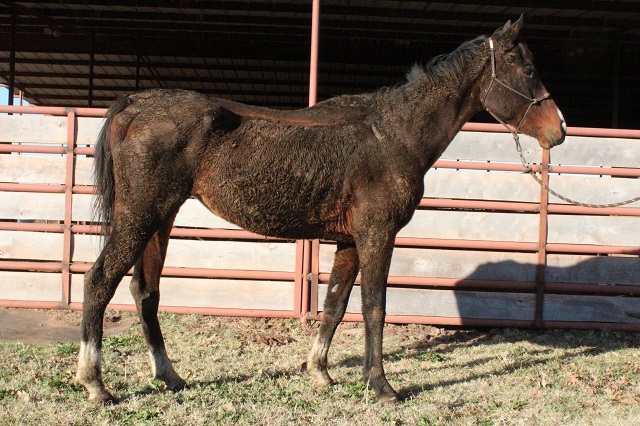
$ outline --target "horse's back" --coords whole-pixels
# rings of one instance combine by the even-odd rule
[[[141,190],[148,193],[150,184],[163,191],[172,190],[197,196],[212,211],[227,220],[256,233],[287,238],[310,238],[349,239],[352,232],[352,207],[362,198],[370,197],[373,192],[394,184],[395,178],[382,176],[397,167],[389,167],[389,160],[403,153],[375,135],[368,120],[376,114],[366,97],[343,97],[321,103],[317,107],[294,111],[280,111],[246,105],[187,91],[155,89],[130,95],[130,104],[119,115],[126,135],[120,143],[120,165]],[[386,188],[384,199],[393,198],[394,191]]]

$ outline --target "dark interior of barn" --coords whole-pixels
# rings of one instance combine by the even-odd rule
[[[308,106],[312,5],[312,0],[216,1],[175,0],[114,2],[102,0],[4,1],[0,1],[0,84],[6,85],[12,95],[21,91],[25,99],[35,105],[106,107],[120,95],[154,87],[183,88],[252,104],[287,109]],[[426,63],[431,57],[454,50],[461,43],[481,34],[490,34],[507,21],[524,15],[525,23],[522,36],[534,54],[538,72],[552,96],[565,115],[570,126],[640,128],[640,85],[638,79],[640,64],[640,2],[608,0],[549,2],[528,1],[485,0],[468,2],[372,1],[320,0],[318,101],[340,94],[368,92],[402,83],[404,74],[415,63]],[[481,115],[475,121],[489,120]]]

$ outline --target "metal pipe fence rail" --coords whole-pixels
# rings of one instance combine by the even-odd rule
[[[387,322],[480,326],[606,327],[640,331],[640,246],[640,202],[624,207],[596,209],[570,205],[554,198],[523,173],[509,134],[498,124],[468,123],[425,178],[425,195],[411,223],[398,234],[388,285]],[[0,307],[81,309],[83,276],[99,252],[99,226],[91,221],[90,206],[94,190],[91,180],[93,146],[105,109],[0,106],[0,123]],[[161,309],[178,313],[318,319],[327,289],[334,245],[325,241],[290,241],[268,238],[242,230],[210,213],[195,200],[188,200],[176,219],[163,276]],[[640,130],[569,128],[568,141],[550,152],[539,149],[534,141],[524,141],[525,152],[543,181],[560,192],[592,202],[612,202],[640,194],[640,168],[635,166],[640,155]],[[117,309],[135,310],[126,285],[121,285],[111,305]],[[359,287],[355,286],[345,319],[360,320]]]

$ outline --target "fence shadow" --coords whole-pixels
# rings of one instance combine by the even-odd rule
[[[393,364],[405,358],[431,361],[450,358],[459,348],[480,345],[497,347],[506,343],[528,343],[526,356],[519,357],[515,354],[513,359],[494,368],[484,369],[482,373],[461,374],[459,378],[444,381],[420,383],[401,390],[401,397],[405,399],[431,389],[450,386],[472,380],[495,376],[507,375],[519,369],[528,368],[552,362],[571,362],[575,357],[591,356],[627,348],[640,348],[640,333],[616,331],[601,326],[608,324],[640,324],[640,297],[626,295],[640,284],[637,279],[640,275],[640,257],[597,256],[566,266],[546,266],[545,281],[553,287],[553,292],[545,294],[544,320],[573,321],[582,326],[591,321],[595,326],[590,329],[554,329],[479,327],[464,324],[464,319],[478,318],[479,308],[475,303],[483,297],[507,292],[523,296],[527,303],[534,304],[527,309],[526,317],[532,321],[535,309],[535,294],[533,290],[522,293],[503,291],[489,292],[465,287],[463,283],[481,280],[514,280],[535,282],[536,266],[510,260],[483,264],[462,280],[462,288],[455,293],[458,312],[463,325],[454,327],[438,327],[439,332],[428,333],[429,327],[410,329],[407,333],[417,333],[410,343],[401,345],[401,349],[385,353],[385,363]],[[455,365],[462,371],[467,371],[471,368],[489,364],[496,357],[483,357]],[[359,355],[339,360],[337,366],[356,367],[363,364]],[[451,368],[431,362],[430,369]],[[486,313],[486,318],[500,312],[497,309]],[[388,327],[384,332],[388,334],[393,331]],[[430,312],[424,311],[424,316],[430,316]],[[474,297],[465,297],[472,292]],[[492,307],[483,305],[484,310]],[[504,312],[511,312],[508,306]]]
[[[543,304],[543,321],[562,322],[575,322],[577,326],[593,323],[597,326],[621,324],[636,324],[640,326],[640,305],[637,298],[640,293],[640,256],[595,256],[575,263],[579,256],[558,256],[553,259],[554,264],[546,265],[544,276],[545,288]],[[482,264],[464,279],[471,281],[480,280],[507,281],[515,279],[536,283],[536,266],[508,260],[506,261]],[[504,309],[503,315],[514,315],[514,319],[534,320],[536,304],[534,291],[521,292],[504,290],[500,293],[507,292],[514,295],[514,299],[521,303],[516,307],[496,306],[496,316]],[[484,313],[479,312],[476,302],[483,295],[477,296],[478,291],[468,293],[460,290],[455,296],[460,318],[476,318]],[[464,297],[470,293],[478,297]],[[512,312],[520,308],[521,312]],[[481,306],[486,309],[491,307]]]

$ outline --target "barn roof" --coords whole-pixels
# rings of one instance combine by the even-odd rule
[[[15,86],[23,91],[30,102],[41,105],[78,106],[107,106],[116,96],[151,87],[177,87],[209,93],[243,102],[282,108],[299,108],[307,105],[309,72],[311,0],[235,0],[213,1],[175,0],[115,2],[104,0],[0,1],[0,83],[9,83],[11,47],[15,50]],[[524,37],[535,55],[541,77],[572,125],[640,128],[638,70],[640,66],[640,1],[610,0],[547,2],[541,8],[538,1],[479,0],[458,2],[321,0],[318,99],[323,99],[338,94],[370,91],[399,83],[412,64],[455,49],[461,42],[481,34],[488,34],[508,20],[525,15]]]

